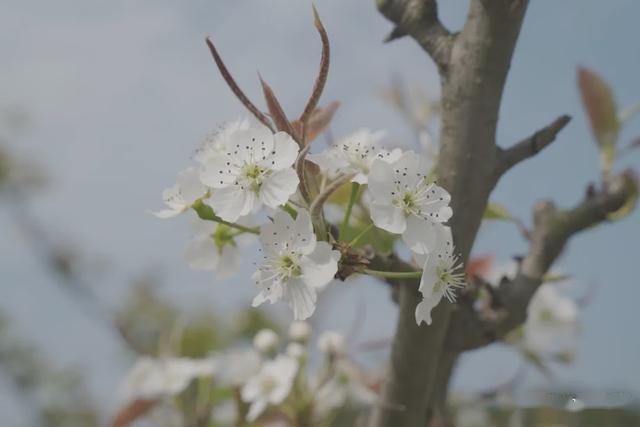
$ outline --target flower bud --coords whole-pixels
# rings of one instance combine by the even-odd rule
[[[255,348],[259,351],[263,353],[269,353],[274,351],[279,342],[279,337],[273,330],[269,329],[262,329],[254,336],[253,340],[253,344]]]
[[[318,348],[323,352],[330,355],[338,355],[344,353],[345,349],[345,339],[343,335],[337,332],[333,331],[324,331],[318,339]]]
[[[296,341],[305,341],[309,336],[311,332],[311,327],[308,322],[302,321],[295,321],[290,324],[289,331],[289,336],[291,340]]]

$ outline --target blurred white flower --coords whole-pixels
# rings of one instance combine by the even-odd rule
[[[420,325],[423,321],[430,325],[432,321],[431,316],[431,311],[444,297],[454,303],[456,298],[455,290],[465,286],[465,272],[457,254],[455,254],[450,227],[436,225],[434,229],[437,243],[433,251],[426,255],[419,290],[423,296],[423,300],[417,305],[415,314],[417,324]]]
[[[295,342],[289,343],[286,349],[286,353],[287,355],[296,359],[300,359],[306,355],[306,349],[302,344]]]
[[[579,412],[585,409],[586,408],[586,404],[581,400],[577,398],[572,398],[567,401],[567,402],[565,406],[565,410],[569,412]]]
[[[540,353],[573,352],[577,344],[576,340],[579,329],[578,315],[579,310],[575,301],[561,293],[558,288],[559,283],[545,283],[540,286],[530,301],[527,311],[527,318],[524,325],[523,345],[528,349]]]
[[[268,353],[273,352],[276,348],[279,342],[279,337],[273,330],[269,329],[262,329],[256,333],[253,339],[253,345],[259,352],[264,353]]]
[[[333,355],[340,355],[345,353],[346,348],[345,337],[341,333],[334,331],[328,330],[322,332],[318,338],[318,347],[323,353]]]
[[[247,130],[251,127],[247,118],[225,123],[217,129],[207,135],[201,146],[196,152],[193,157],[194,160],[202,164],[204,164],[212,158],[219,154],[224,152],[236,131],[243,130]]]
[[[197,270],[214,271],[219,279],[230,277],[237,272],[241,262],[240,247],[250,244],[256,239],[255,235],[248,233],[241,233],[229,226],[211,221],[203,221],[199,220],[194,222],[195,233],[193,238],[188,244],[185,255],[190,267]],[[252,222],[244,218],[238,222],[244,225],[251,226]]]
[[[315,414],[322,417],[334,410],[340,409],[348,402],[366,406],[374,404],[378,398],[377,393],[367,386],[368,380],[362,371],[355,365],[347,359],[343,358],[335,361],[333,376],[317,387],[314,399]]]
[[[243,385],[260,370],[262,362],[260,355],[253,349],[231,349],[222,355],[220,363],[221,368],[218,374],[218,379],[222,385],[233,387],[238,387]]]
[[[383,131],[372,132],[368,129],[361,129],[336,142],[334,146],[319,154],[311,154],[307,156],[310,161],[316,163],[329,178],[334,178],[341,174],[356,174],[351,181],[361,184],[366,184],[369,171],[373,161],[377,158],[387,161],[392,161],[398,158],[401,154],[401,150],[397,149],[390,152],[386,150],[381,149],[378,144],[385,134]]]
[[[272,208],[284,205],[295,192],[299,182],[298,176],[292,167],[298,155],[299,148],[297,144],[288,134],[281,132],[274,134],[267,128],[263,126],[249,129],[235,128],[225,136],[225,148],[221,153],[212,153],[203,164],[204,168],[200,175],[201,182],[214,189],[212,196],[206,201],[218,216],[227,221],[233,222],[257,209],[263,204]]]
[[[289,327],[289,339],[296,341],[302,341],[307,340],[311,332],[311,327],[309,323],[305,321],[293,321]]]
[[[218,371],[219,365],[216,359],[164,358],[159,359],[143,356],[138,359],[127,375],[120,389],[120,393],[125,401],[133,401],[137,399],[153,400],[176,395],[185,390],[192,380],[198,377],[204,377],[213,376]]]
[[[369,176],[369,188],[372,199],[370,206],[371,218],[376,226],[395,234],[401,234],[404,241],[413,252],[420,254],[426,254],[436,246],[436,229],[438,224],[446,222],[452,215],[452,210],[448,205],[451,197],[448,192],[434,183],[429,183],[427,177],[429,170],[426,159],[412,151],[407,151],[400,158],[390,163],[378,159],[373,162]]]
[[[337,263],[340,257],[339,252],[334,250],[327,242],[317,242],[308,212],[303,209],[299,209],[295,222],[288,213],[278,210],[274,215],[273,222],[265,225],[261,228],[260,238],[264,251],[264,262],[253,276],[260,291],[251,304],[255,307],[267,301],[273,303],[280,300],[287,302],[294,314],[295,320],[303,320],[311,316],[315,309],[317,290],[323,288],[332,280],[337,270]]]
[[[298,367],[297,361],[293,358],[283,355],[279,355],[276,359],[265,362],[257,375],[253,377],[242,387],[241,394],[243,401],[250,403],[250,408],[246,419],[251,422],[256,420],[269,404],[276,405],[282,403],[286,398],[291,390]]]
[[[162,196],[164,203],[169,207],[167,209],[151,213],[157,217],[164,219],[176,216],[189,209],[194,202],[205,195],[207,189],[200,181],[198,171],[193,167],[189,167],[177,175],[177,183],[163,191]]]

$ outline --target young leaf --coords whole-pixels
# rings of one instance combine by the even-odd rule
[[[308,144],[317,138],[320,134],[326,130],[340,104],[338,101],[333,101],[325,107],[316,108],[308,119],[305,130],[305,143]],[[292,121],[292,126],[300,135],[302,132],[302,127],[303,123],[298,120]]]
[[[322,46],[322,51],[319,71],[310,97],[306,104],[302,114],[299,119],[303,124],[307,122],[317,105],[327,80],[330,61],[330,45],[327,33],[321,21],[315,6],[313,6],[314,24],[321,38]]]
[[[620,127],[616,103],[611,89],[607,83],[599,76],[594,72],[586,68],[578,67],[578,84],[581,95],[583,105],[587,113],[593,134],[601,150],[601,166],[604,173],[609,171],[615,159],[615,147],[617,140]]]
[[[271,117],[278,131],[283,131],[289,134],[297,141],[299,140],[298,136],[293,129],[271,87],[264,81],[259,74],[260,83],[261,83],[267,106]]]
[[[513,220],[513,217],[507,209],[501,205],[493,202],[489,202],[483,216],[483,220],[502,220],[509,221]]]

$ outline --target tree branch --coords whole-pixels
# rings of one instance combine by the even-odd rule
[[[495,302],[501,315],[490,319],[482,318],[474,308],[472,300],[468,300],[459,306],[459,311],[452,321],[450,333],[446,344],[448,348],[462,351],[477,348],[501,339],[508,333],[525,321],[529,303],[553,263],[561,253],[566,244],[575,234],[607,221],[609,216],[620,209],[633,198],[637,189],[637,178],[633,172],[628,170],[610,180],[600,191],[589,193],[583,201],[571,209],[559,210],[549,201],[539,202],[534,211],[534,226],[529,251],[521,263],[516,277],[512,280],[503,280],[495,292]]]
[[[533,134],[525,139],[506,149],[497,148],[498,152],[497,157],[496,172],[498,178],[511,168],[522,161],[534,156],[553,142],[558,134],[570,121],[572,117],[564,115],[559,117],[547,126],[538,130]]]
[[[396,25],[385,41],[390,41],[409,34],[432,58],[441,70],[446,70],[448,66],[453,36],[438,19],[437,0],[379,0],[377,4],[380,11],[385,17]]]

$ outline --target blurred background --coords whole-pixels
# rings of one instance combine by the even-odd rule
[[[197,317],[212,329],[204,334],[214,348],[250,303],[255,290],[249,279],[257,253],[247,250],[240,276],[219,281],[211,273],[190,271],[183,254],[192,229],[188,215],[166,222],[148,214],[162,206],[161,192],[186,165],[205,135],[220,123],[246,115],[217,72],[203,39],[211,34],[237,82],[256,103],[261,101],[257,70],[271,84],[287,111],[299,111],[310,91],[318,65],[320,44],[314,29],[310,2],[297,0],[89,1],[4,0],[0,10],[0,170],[11,184],[0,189],[0,315],[0,425],[32,426],[34,401],[47,403],[34,372],[47,372],[78,406],[85,398],[88,414],[97,406],[100,418],[114,410],[119,382],[134,360],[129,347],[143,318],[168,322]],[[598,153],[585,118],[575,80],[578,64],[594,69],[612,86],[620,107],[639,102],[640,46],[636,41],[640,3],[633,0],[532,1],[512,66],[500,119],[499,144],[510,145],[566,112],[575,118],[554,144],[534,159],[519,166],[502,181],[491,198],[528,224],[534,201],[550,197],[563,207],[580,200],[589,182],[598,179]],[[573,362],[545,375],[532,368],[521,384],[523,405],[530,390],[584,390],[602,402],[628,404],[640,393],[640,341],[634,331],[640,294],[637,266],[640,216],[636,214],[613,226],[605,226],[576,237],[556,267],[571,277],[575,297],[590,300],[580,314],[580,332]],[[369,0],[319,0],[315,1],[332,43],[332,68],[322,104],[337,100],[342,103],[331,125],[331,135],[338,137],[361,127],[387,130],[387,144],[417,149],[415,129],[389,100],[393,88],[419,95],[418,106],[437,101],[439,92],[436,68],[414,42],[408,38],[384,45],[382,41],[392,28]],[[334,284],[322,298],[313,319],[316,329],[331,328],[351,333],[349,345],[369,366],[380,368],[386,360],[387,345],[395,326],[395,309],[386,286],[365,278]],[[522,360],[511,347],[496,345],[464,356],[456,374],[452,390],[469,393],[491,390],[521,374]],[[511,222],[494,222],[484,225],[473,253],[492,256],[497,266],[524,252],[526,243]],[[464,22],[467,0],[441,1],[441,19],[454,30]],[[640,135],[640,119],[627,124],[619,142],[625,146]],[[289,311],[276,304],[269,316],[284,326],[291,320]],[[618,169],[640,163],[639,152],[621,158]],[[247,333],[256,313],[243,314]],[[420,120],[431,121],[427,107],[418,110]],[[433,133],[437,136],[437,114],[433,111]],[[359,345],[376,342],[365,351]]]

